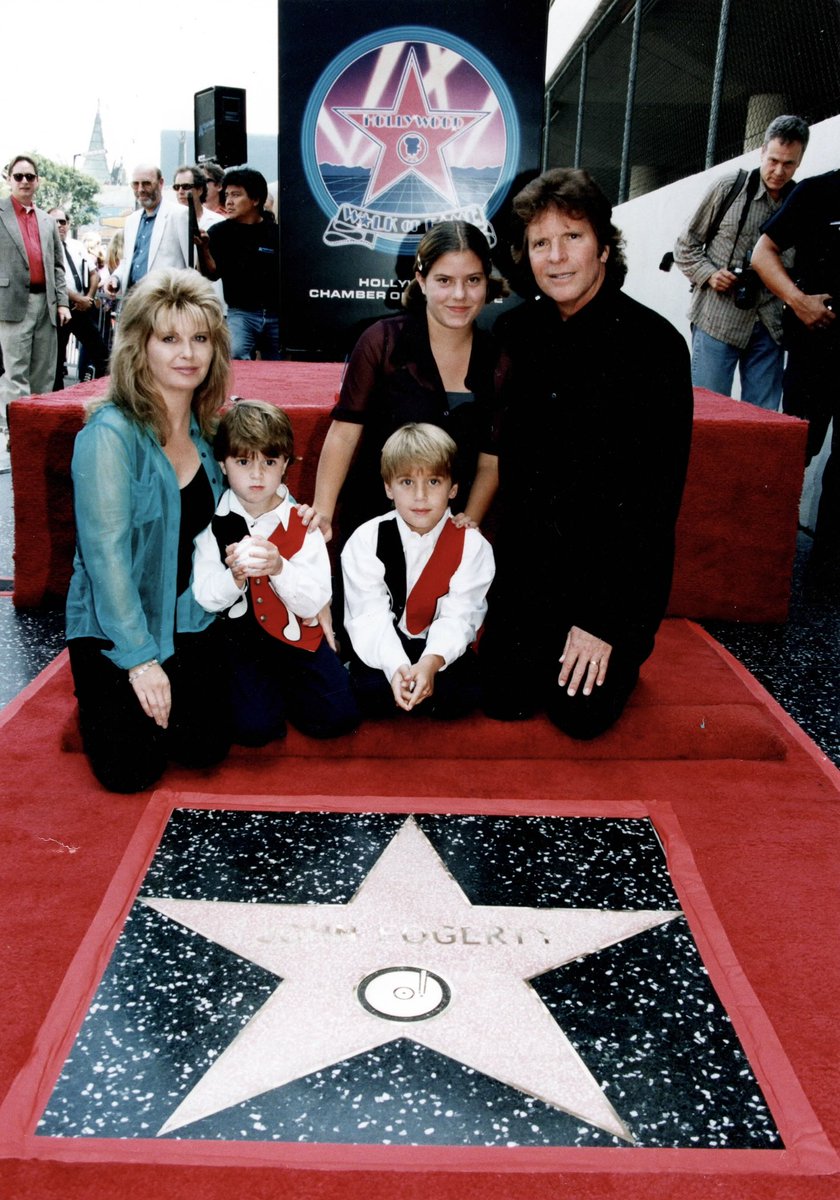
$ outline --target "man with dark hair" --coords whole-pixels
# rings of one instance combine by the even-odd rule
[[[694,385],[731,396],[735,367],[739,369],[742,400],[776,411],[782,394],[783,357],[782,340],[782,306],[750,267],[750,257],[763,224],[775,213],[795,186],[791,178],[801,161],[810,135],[807,123],[800,117],[785,114],[772,121],[765,132],[759,166],[751,171],[729,171],[712,185],[675,245],[674,260],[693,285],[689,314],[692,330],[692,378]]]
[[[223,192],[224,170],[216,161],[207,159],[201,164],[200,168],[205,178],[207,190],[207,195],[204,202],[207,209],[224,217],[225,213],[223,199]]]
[[[96,295],[99,284],[99,273],[91,266],[88,256],[80,242],[68,236],[69,222],[65,209],[58,207],[49,210],[49,215],[56,221],[63,248],[63,261],[71,315],[70,321],[59,327],[54,391],[63,390],[66,350],[71,332],[81,348],[79,363],[79,378],[84,379],[88,366],[97,378],[108,374],[108,349],[99,331]]]
[[[57,226],[47,213],[35,207],[34,200],[39,184],[38,167],[30,155],[17,155],[11,160],[7,172],[11,195],[0,202],[0,269],[5,286],[0,287],[0,344],[4,373],[0,379],[0,400],[4,420],[9,401],[29,395],[52,392],[54,382],[57,350],[56,327],[70,321],[62,245]]]
[[[172,186],[179,204],[187,207],[191,196],[199,229],[204,230],[224,219],[222,215],[206,207],[204,203],[208,196],[207,180],[200,167],[192,165],[182,165],[175,170]]]
[[[266,178],[259,172],[245,165],[226,170],[224,181],[226,220],[215,225],[201,236],[200,246],[204,273],[212,280],[221,278],[228,310],[227,317],[231,335],[231,356],[235,359],[252,359],[258,350],[263,359],[276,360],[281,358],[279,328],[279,230],[277,224],[264,218],[263,212],[268,192]]]
[[[542,707],[561,730],[579,739],[594,738],[615,722],[631,694],[666,609],[673,569],[675,528],[685,476],[691,432],[693,400],[686,341],[665,319],[623,294],[624,264],[619,231],[612,225],[610,203],[586,171],[561,169],[546,172],[515,198],[514,213],[524,229],[516,254],[528,269],[532,298],[496,323],[501,343],[501,413],[497,432],[501,508],[496,546],[497,572],[480,649],[488,715],[505,720],[521,719]]]
[[[836,313],[840,302],[840,170],[834,170],[800,182],[782,208],[765,225],[753,256],[755,268],[768,288],[786,305],[785,344],[789,354],[784,379],[783,411],[809,421],[807,451],[809,459],[820,452],[829,427],[833,423],[830,454],[824,468],[818,513],[808,568],[809,583],[835,597],[840,591],[840,322]],[[792,268],[787,265],[787,253],[796,252]]]

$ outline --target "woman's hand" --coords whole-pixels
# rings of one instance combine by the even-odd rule
[[[601,686],[606,677],[612,646],[578,627],[572,626],[567,636],[564,648],[559,660],[562,665],[557,682],[561,688],[567,687],[568,696],[574,696],[581,685],[585,696],[590,695],[594,686]]]
[[[169,678],[159,663],[134,668],[129,673],[129,680],[144,713],[163,729],[167,728],[171,707],[171,687]]]

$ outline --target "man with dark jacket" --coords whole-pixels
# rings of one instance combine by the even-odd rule
[[[532,299],[502,319],[501,413],[498,432],[501,515],[496,547],[497,569],[481,650],[489,716],[517,720],[542,707],[560,728],[579,739],[597,736],[617,720],[653,647],[656,631],[666,609],[673,569],[675,527],[685,478],[692,425],[693,398],[686,341],[666,320],[622,293],[625,267],[618,230],[611,224],[611,204],[585,170],[561,169],[546,172],[517,195],[513,209],[524,230],[519,255],[530,272]]]

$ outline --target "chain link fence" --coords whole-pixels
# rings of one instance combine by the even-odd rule
[[[578,165],[588,167],[614,204],[638,196],[758,147],[769,121],[783,112],[798,114],[812,124],[840,113],[840,0],[614,0],[550,81],[545,166]]]

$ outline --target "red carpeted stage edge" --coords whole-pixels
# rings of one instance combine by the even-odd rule
[[[840,1043],[835,1007],[840,981],[836,927],[839,774],[740,666],[697,627],[683,620],[668,620],[632,703],[616,729],[592,745],[576,746],[539,720],[508,727],[479,718],[445,727],[420,718],[371,726],[329,748],[297,736],[260,752],[237,751],[214,773],[169,770],[155,796],[117,797],[97,787],[78,748],[68,667],[63,656],[4,712],[0,726],[5,785],[2,860],[4,1038],[0,1080],[1,1191],[15,1200],[94,1196],[175,1198],[405,1196],[530,1198],[536,1196],[688,1198],[817,1198],[837,1196],[840,1126],[835,1099]],[[189,1139],[187,1126],[176,1140],[35,1136],[36,1124],[171,808],[192,806],[210,810],[265,809],[362,813],[456,814],[649,817],[665,848],[671,877],[708,971],[729,1013],[786,1149],[599,1149],[590,1147],[366,1146]]]
[[[695,388],[695,415],[691,455],[676,539],[676,561],[669,613],[697,620],[713,619],[770,622],[786,620],[804,466],[806,423]],[[82,421],[85,401],[104,392],[108,380],[99,380],[55,394],[16,401],[10,405],[11,454],[15,496],[15,605],[25,608],[64,598],[71,574],[74,534],[69,471],[73,441]],[[343,369],[339,363],[268,362],[234,362],[234,392],[275,403],[289,410],[295,432],[297,461],[287,476],[293,494],[303,502],[312,498],[316,466]]]

